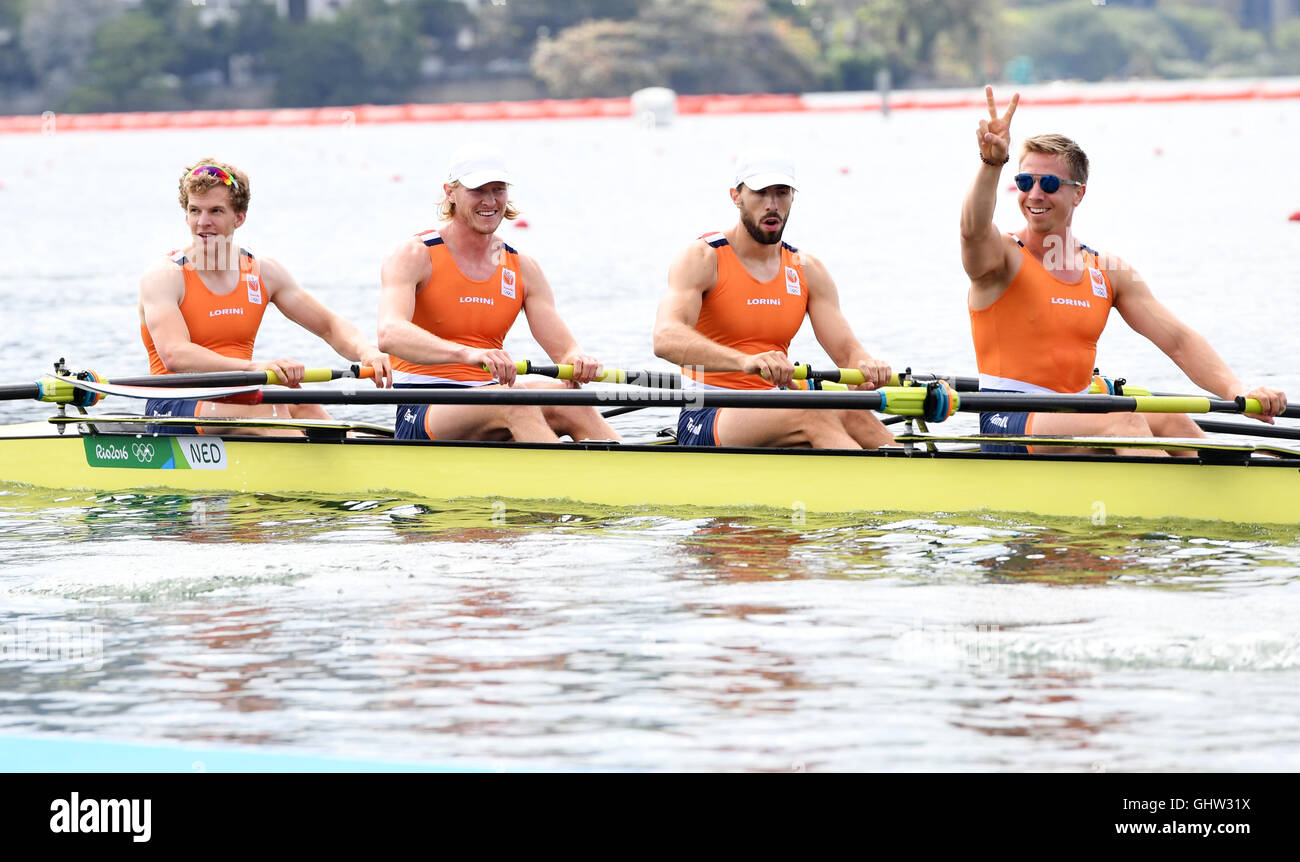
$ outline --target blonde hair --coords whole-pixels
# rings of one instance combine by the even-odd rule
[[[251,197],[251,191],[247,174],[229,164],[208,158],[198,161],[186,167],[179,180],[179,199],[182,210],[188,209],[190,195],[203,193],[218,187],[225,187],[229,189],[232,207],[236,213],[246,213]],[[233,181],[230,185],[216,175],[207,172],[195,174],[195,170],[205,167],[217,168],[227,173]]]
[[[1087,183],[1089,170],[1089,159],[1076,142],[1069,138],[1058,134],[1045,134],[1027,138],[1021,145],[1020,160],[1029,152],[1060,156],[1064,158],[1072,176],[1070,178],[1081,183]]]
[[[456,211],[454,202],[449,193],[438,203],[438,211],[439,219],[443,221],[450,221],[454,216]],[[508,200],[505,208],[504,219],[513,220],[519,217],[521,211],[512,200]],[[453,190],[462,187],[458,180],[448,184]]]

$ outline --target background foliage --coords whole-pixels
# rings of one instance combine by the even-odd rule
[[[0,110],[108,111],[199,107],[304,106],[500,98],[620,96],[646,85],[667,85],[682,93],[792,92],[873,88],[885,80],[897,86],[971,86],[994,80],[1029,81],[1300,74],[1300,0],[839,0],[351,0],[333,17],[282,18],[267,0],[234,0],[219,7],[189,0],[0,0]]]

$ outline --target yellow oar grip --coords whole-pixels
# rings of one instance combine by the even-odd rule
[[[1136,411],[1146,413],[1210,413],[1210,402],[1208,398],[1197,396],[1137,396],[1133,398],[1136,403]],[[1256,412],[1260,409],[1256,402]]]
[[[302,383],[329,382],[341,373],[328,368],[311,368],[304,371]],[[283,385],[277,374],[268,368],[265,372],[267,385]],[[374,370],[371,366],[357,368],[357,377],[364,378],[373,378]],[[342,376],[352,376],[349,374],[342,374]]]
[[[855,385],[865,383],[865,378],[861,371],[856,369],[839,368],[839,383]],[[792,379],[802,380],[807,379],[811,366],[796,363]],[[891,385],[900,385],[898,377],[896,374],[891,380]]]
[[[595,382],[616,383],[628,383],[628,372],[623,369],[603,368],[599,376],[595,378]],[[559,364],[555,366],[556,370],[555,379],[566,380],[572,380],[574,372],[572,364]],[[514,363],[519,374],[536,373],[537,369],[533,368],[531,362],[527,360],[521,360]]]
[[[1243,412],[1251,414],[1263,414],[1262,404],[1257,399],[1251,398],[1245,398]]]

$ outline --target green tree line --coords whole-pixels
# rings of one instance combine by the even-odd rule
[[[195,107],[308,106],[490,98],[496,85],[512,82],[511,94],[557,97],[622,96],[643,86],[666,85],[682,93],[794,92],[873,88],[884,71],[895,86],[972,86],[991,80],[1031,81],[1300,74],[1300,0],[1108,0],[519,0],[352,0],[331,18],[283,19],[269,1],[253,0],[216,10],[190,0],[0,0],[0,109],[28,106],[65,111],[151,110]]]

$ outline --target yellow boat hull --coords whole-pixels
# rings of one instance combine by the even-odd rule
[[[565,499],[616,507],[695,506],[715,511],[755,506],[798,512],[1024,513],[1085,519],[1100,525],[1120,518],[1186,518],[1269,524],[1300,524],[1300,460],[1254,456],[1248,464],[1209,463],[1190,458],[1005,456],[965,452],[926,453],[739,450],[593,444],[540,445],[436,442],[422,443],[366,438],[314,443],[298,438],[174,438],[126,435],[96,436],[55,435],[46,423],[29,423],[0,431],[0,481],[50,488],[113,492],[166,489],[206,493],[228,492],[440,500],[460,498]],[[127,450],[162,450],[172,439],[205,442],[211,451],[193,450],[170,467],[107,466]]]

